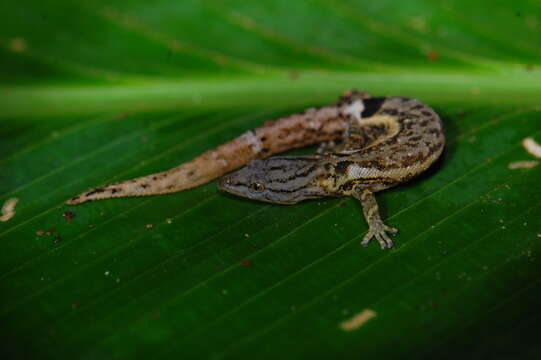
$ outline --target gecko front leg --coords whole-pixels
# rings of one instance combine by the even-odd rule
[[[363,239],[360,245],[367,246],[372,238],[375,237],[382,249],[393,247],[393,243],[386,232],[393,234],[399,233],[397,229],[386,225],[382,222],[379,212],[379,208],[373,191],[366,189],[358,189],[351,194],[361,202],[365,219],[368,224],[369,228],[368,232]]]

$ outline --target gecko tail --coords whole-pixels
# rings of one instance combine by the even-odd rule
[[[229,172],[247,164],[252,160],[265,158],[284,151],[316,143],[340,138],[347,126],[345,119],[340,115],[338,107],[330,106],[317,109],[313,108],[306,111],[273,121],[267,121],[263,126],[249,131],[230,141],[204,153],[188,162],[169,170],[92,189],[70,199],[66,203],[72,205],[103,199],[114,198],[157,195],[177,192],[193,188],[209,182]]]
[[[187,163],[170,170],[154,174],[95,188],[80,194],[66,201],[67,204],[74,205],[101,199],[128,197],[146,196],[163,194],[177,192],[198,186],[208,181],[208,177],[203,176],[192,163]]]
[[[233,140],[203,154],[187,162],[169,170],[112,184],[92,189],[70,199],[66,203],[70,205],[74,205],[96,200],[114,198],[157,195],[177,192],[193,188],[209,182],[236,168],[240,167],[256,157],[256,153],[252,149],[253,145],[245,134]]]

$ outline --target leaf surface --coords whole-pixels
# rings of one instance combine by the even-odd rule
[[[510,170],[509,163],[534,159],[520,144],[528,136],[541,143],[540,2],[531,0],[517,2],[460,0],[434,1],[272,1],[208,0],[108,1],[23,0],[0,3],[0,201],[19,198],[14,218],[0,225],[0,324],[6,358],[175,358],[359,358],[503,358],[508,355],[536,358],[541,352],[533,331],[539,327],[541,229],[540,167]],[[375,243],[367,248],[358,246],[367,229],[358,204],[353,199],[324,199],[286,207],[248,201],[218,192],[214,183],[181,193],[164,196],[108,200],[68,208],[63,201],[89,188],[171,168],[264,122],[312,106],[328,104],[349,87],[377,94],[416,97],[434,107],[445,123],[447,146],[443,157],[419,179],[377,195],[387,224],[400,229],[394,251],[381,251]],[[353,331],[344,331],[339,324],[368,309],[376,315]],[[66,210],[76,213],[71,223],[63,218]]]

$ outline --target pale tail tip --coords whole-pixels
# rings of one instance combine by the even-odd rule
[[[66,204],[71,205],[76,205],[84,202],[84,200],[80,199],[81,198],[77,196],[77,197],[72,198],[66,201]]]

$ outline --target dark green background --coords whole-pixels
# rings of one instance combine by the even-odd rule
[[[510,171],[508,163],[534,159],[520,144],[529,135],[541,143],[541,1],[421,0],[397,1],[280,0],[266,1],[157,0],[70,1],[9,0],[0,2],[0,203],[13,196],[20,199],[14,219],[0,225],[0,329],[3,358],[83,359],[144,358],[282,359],[315,358],[381,359],[446,358],[496,359],[540,358],[539,327],[541,244],[541,167]],[[367,228],[354,199],[325,199],[287,207],[247,201],[217,192],[214,182],[183,193],[148,198],[108,200],[69,208],[63,201],[91,187],[171,168],[268,120],[311,106],[331,103],[348,87],[379,94],[417,97],[434,107],[444,119],[448,144],[442,159],[418,180],[377,195],[387,223],[400,229],[395,250],[382,252],[375,243],[366,248],[358,246]],[[378,315],[357,330],[345,333],[338,324],[364,309],[372,309]],[[77,214],[70,224],[61,215],[69,209]],[[54,235],[36,235],[55,227]]]

